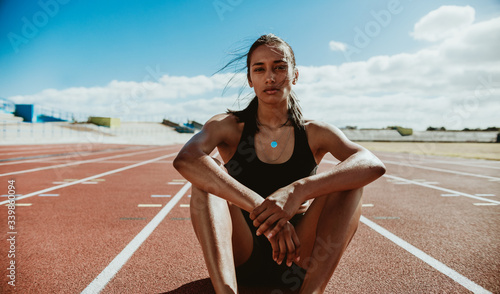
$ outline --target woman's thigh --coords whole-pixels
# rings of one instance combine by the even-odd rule
[[[241,265],[247,261],[251,255],[253,248],[253,237],[251,232],[240,208],[232,204],[228,204],[231,217],[232,225],[232,237],[233,251],[235,266]]]
[[[323,211],[327,205],[328,213],[323,216],[331,217],[338,226],[345,226],[344,230],[349,230],[348,226],[352,217],[356,217],[358,209],[360,210],[361,203],[362,189],[355,189],[357,190],[344,191],[333,193],[329,195],[316,198],[306,212],[304,216],[296,226],[296,232],[301,243],[301,260],[298,265],[302,267],[307,267],[304,261],[310,260],[313,254],[314,247],[316,243],[322,246],[328,246],[330,240],[318,240],[318,224]],[[332,233],[336,232],[345,231],[342,229],[332,227]],[[327,252],[329,248],[321,248]],[[340,215],[340,220],[336,220]]]

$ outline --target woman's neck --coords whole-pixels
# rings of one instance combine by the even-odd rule
[[[257,115],[258,123],[265,126],[272,128],[278,128],[287,124],[289,118],[287,101],[278,105],[268,105],[261,103],[259,103],[257,111]]]

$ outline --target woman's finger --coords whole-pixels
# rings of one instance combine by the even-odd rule
[[[288,221],[287,219],[281,218],[272,229],[268,234],[266,231],[266,236],[269,238],[271,238],[277,234],[282,230],[284,226]]]
[[[310,201],[308,200],[307,199],[304,203],[303,202],[297,211],[296,214],[298,214],[305,213],[308,209],[310,205]]]
[[[271,238],[269,240],[271,244],[273,252],[272,251],[272,256],[273,260],[277,262],[280,251],[279,245],[277,241],[277,238]]]
[[[292,225],[291,237],[293,241],[295,248],[295,256],[294,260],[295,262],[299,262],[300,260],[301,247],[300,240],[297,235],[295,230]]]
[[[255,227],[259,227],[273,214],[271,209],[265,209],[265,210],[255,217],[253,223]]]
[[[253,209],[254,210],[250,213],[250,217],[253,221],[254,220],[263,212],[269,207],[270,203],[269,201],[265,200],[260,204],[260,205]]]
[[[283,234],[279,234],[281,235],[276,238],[279,239],[279,248],[280,252],[279,255],[277,262],[280,266],[283,261],[287,253],[287,247],[285,238],[284,238]]]
[[[269,229],[273,228],[274,224],[280,219],[279,215],[275,214],[274,214],[269,217],[262,223],[258,227],[257,231],[257,235],[261,235],[262,234],[266,235],[267,238],[271,238],[271,237],[276,235],[277,234],[271,235],[270,236],[271,231],[269,231]],[[255,226],[255,222],[254,220],[254,224]]]
[[[287,249],[287,261],[286,263],[288,267],[290,267],[295,259],[296,259],[296,248],[294,242],[294,240],[292,238],[292,233],[289,227],[287,227],[283,229],[285,237]]]

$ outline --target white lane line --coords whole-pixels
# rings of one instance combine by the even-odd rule
[[[108,160],[101,162],[97,162],[95,163],[108,164],[130,164],[140,162],[140,160],[114,160],[106,161]],[[50,160],[52,161],[41,162],[44,163],[64,163],[68,161],[60,160]],[[174,161],[170,160],[164,160],[166,161],[156,162],[156,163],[160,164],[171,163]]]
[[[475,194],[475,196],[484,197],[493,197],[497,195],[493,194]]]
[[[26,160],[12,161],[4,162],[0,163],[0,166],[7,165],[11,165],[25,163],[36,162],[47,163],[51,163],[48,158],[39,158],[35,159],[30,159]]]
[[[441,160],[427,159],[419,160],[419,161],[423,161],[431,163],[440,163],[449,164],[460,165],[468,167],[476,167],[485,168],[496,169],[500,169],[500,167],[496,166],[483,165],[479,164],[475,164],[470,162],[462,161],[457,162],[451,161]],[[383,154],[382,157],[384,156],[396,158],[406,160],[408,160],[408,156],[404,157],[405,156],[395,156],[393,155]],[[418,154],[414,154],[412,155],[416,155]],[[384,160],[381,161],[385,162]]]
[[[34,150],[30,151],[19,151],[3,153],[0,153],[0,155],[5,155],[22,154],[37,153],[41,151],[39,150]],[[51,146],[50,151],[57,150],[66,150],[69,148],[65,147],[58,147],[56,148],[52,147]]]
[[[191,186],[191,183],[187,182],[181,189],[160,211],[143,229],[111,262],[81,293],[83,294],[91,294],[100,293],[109,282],[130,258],[134,253],[149,236],[178,202],[188,190]]]
[[[478,206],[495,206],[500,204],[492,203],[473,203],[473,205]]]
[[[32,159],[20,160],[5,162],[0,163],[0,165],[10,165],[26,163],[34,162],[51,163],[56,163],[62,159],[65,164],[69,160],[76,157],[83,157],[93,155],[102,155],[107,153],[123,151],[130,151],[138,149],[144,149],[144,147],[131,147],[133,148],[128,148],[108,150],[103,151],[99,150],[94,152],[89,151],[85,151],[73,150],[74,154],[69,154],[62,157],[47,157]],[[42,155],[48,155],[47,153]]]
[[[46,145],[37,145],[26,147],[19,147],[19,145],[9,146],[4,146],[0,147],[0,150],[3,151],[11,151],[13,147],[14,148],[17,150],[38,150],[49,149],[53,148],[53,145],[48,144]],[[55,146],[68,146],[70,145],[64,144],[58,144]]]
[[[171,197],[171,195],[151,195],[151,197]]]
[[[151,150],[141,151],[130,153],[115,155],[107,157],[93,159],[80,161],[77,161],[64,164],[54,165],[37,168],[30,169],[13,172],[8,173],[0,174],[0,177],[4,176],[34,172],[44,170],[70,166],[88,163],[105,160],[107,159],[123,157],[147,153],[164,150],[164,148],[157,148]]]
[[[493,200],[476,196],[469,194],[453,190],[436,186],[421,182],[423,180],[421,179],[411,180],[402,178],[400,177],[389,175],[388,176],[387,174],[382,176],[399,182],[395,183],[396,184],[401,184],[405,182],[409,184],[413,184],[423,186],[429,188],[438,190],[446,192],[452,194],[458,194],[458,195],[467,197],[479,200],[493,203],[500,204],[500,202],[498,201]],[[336,164],[338,163],[332,161],[326,160],[321,161],[323,162],[332,164]]]
[[[393,164],[394,165],[407,166],[409,167],[423,169],[435,171],[449,173],[468,176],[484,178],[491,180],[500,180],[500,178],[496,177],[489,176],[470,173],[456,171],[443,169],[439,168],[428,167],[419,165],[416,165],[405,163],[393,161],[383,160],[383,163]]]
[[[56,197],[60,195],[58,194],[40,194],[37,196],[42,197]]]
[[[426,263],[432,267],[455,281],[467,289],[475,293],[491,293],[491,292],[483,288],[459,273],[417,248],[400,238],[390,232],[372,221],[363,216],[362,215],[360,221],[378,233],[382,235],[388,239]]]
[[[138,207],[162,207],[162,204],[138,204]]]
[[[397,179],[401,181],[406,181],[413,184],[423,186],[429,188],[438,190],[446,192],[452,194],[458,194],[458,195],[467,197],[493,203],[500,204],[500,202],[498,201],[493,200],[476,196],[469,194],[449,189],[440,187],[434,185],[430,185],[425,183],[417,182],[410,180],[390,175],[384,175],[382,176],[387,177],[393,179]]]
[[[0,197],[5,197],[16,196],[14,197],[22,196],[22,194],[16,194],[12,195],[6,194],[2,194],[4,195],[0,195]]]
[[[70,182],[38,191],[27,194],[17,198],[19,200],[37,195],[41,193],[45,193],[48,192],[73,185],[88,181],[94,179],[102,177],[119,172],[133,168],[153,162],[176,155],[178,152],[173,153],[162,156],[148,160],[135,164],[127,166],[106,172],[92,176],[82,179]],[[5,204],[9,200],[0,202],[0,205]]]

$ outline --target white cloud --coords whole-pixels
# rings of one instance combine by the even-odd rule
[[[464,29],[470,26],[474,22],[475,14],[474,8],[467,6],[463,7],[459,6],[441,6],[441,7],[429,13],[420,19],[414,26],[414,30],[411,35],[416,39],[434,42],[457,35]]]
[[[414,53],[403,53],[390,56],[375,56],[365,61],[345,63],[339,66],[327,65],[319,67],[309,67],[299,66],[299,80],[294,90],[298,95],[306,117],[325,121],[338,126],[355,125],[359,127],[384,127],[390,125],[400,125],[422,130],[430,126],[454,129],[499,126],[498,115],[500,111],[500,54],[500,17],[471,24],[463,27],[460,34],[445,33],[444,26],[433,27],[437,30],[434,34],[431,29],[422,27],[417,30],[423,36],[439,36],[439,41]],[[136,82],[113,81],[104,87],[83,88],[73,88],[61,90],[48,89],[34,95],[8,97],[17,103],[34,103],[56,107],[64,103],[68,110],[91,113],[95,115],[109,115],[125,117],[138,117],[162,115],[180,121],[190,118],[203,122],[214,114],[223,112],[228,108],[238,108],[236,91],[245,83],[245,75],[238,75],[237,80],[225,97],[220,96],[232,74],[220,74],[209,77],[205,76],[187,77],[165,75],[154,81],[144,83]],[[423,17],[419,23],[431,23],[435,14],[441,15],[450,8],[436,10]],[[472,8],[464,7],[465,12]],[[242,101],[241,108],[247,103]]]
[[[329,48],[333,51],[340,51],[345,52],[347,48],[347,45],[341,42],[331,41],[329,43]]]

